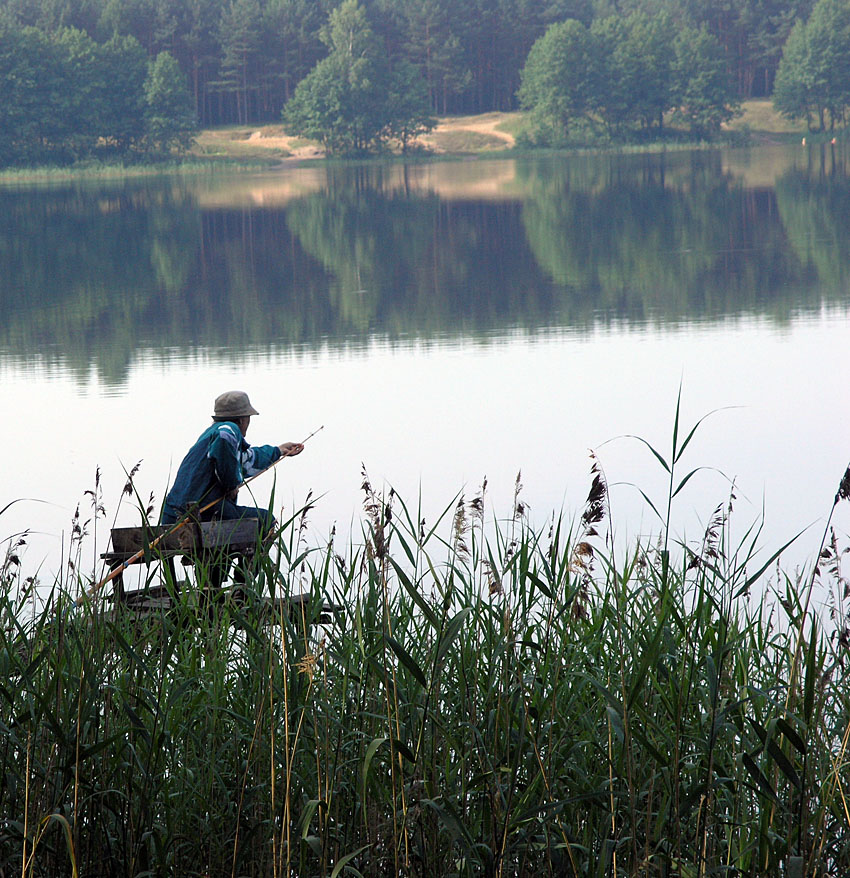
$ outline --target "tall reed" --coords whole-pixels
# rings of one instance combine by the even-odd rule
[[[811,574],[835,594],[831,617],[818,617],[806,603],[810,580],[773,575],[782,600],[774,605],[747,595],[772,564],[755,563],[752,545],[730,545],[730,502],[715,510],[699,545],[677,545],[664,529],[659,542],[613,551],[605,476],[595,461],[587,509],[573,524],[557,516],[543,532],[531,529],[522,503],[520,479],[508,519],[492,522],[485,486],[471,499],[458,495],[432,523],[392,492],[382,497],[364,477],[363,541],[311,543],[307,507],[284,526],[242,602],[204,603],[198,590],[169,581],[174,609],[139,619],[105,599],[74,606],[85,582],[78,563],[44,601],[20,576],[12,541],[0,573],[0,870],[25,876],[384,876],[705,876],[712,874],[813,876],[850,874],[850,816],[847,802],[849,697],[843,678],[850,638],[837,539],[830,539]],[[271,614],[262,596],[311,595],[301,611]],[[328,599],[344,609],[325,625],[309,624]],[[674,439],[668,498],[682,484]]]

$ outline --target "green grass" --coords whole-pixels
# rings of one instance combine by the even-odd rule
[[[188,156],[184,159],[142,164],[126,164],[92,163],[69,166],[46,166],[31,168],[9,168],[0,170],[0,186],[62,183],[69,181],[92,180],[96,181],[133,179],[182,175],[207,174],[237,168],[260,168],[279,163],[279,159],[267,151],[254,157],[248,156],[238,159],[224,155],[209,154],[205,159],[201,154]]]
[[[751,99],[742,102],[740,115],[731,121],[726,127],[733,131],[748,131],[760,134],[803,135],[807,127],[802,121],[791,122],[776,111],[770,99]],[[527,113],[504,113],[504,120],[496,127],[515,136],[527,129]]]
[[[223,158],[233,161],[258,161],[275,162],[291,154],[287,149],[280,147],[271,147],[250,140],[253,129],[241,128],[208,129],[200,132],[192,148],[193,156]]]
[[[429,138],[439,150],[455,154],[462,154],[486,152],[507,149],[507,144],[503,139],[491,134],[462,129],[448,131],[435,131]]]
[[[502,113],[503,119],[496,125],[496,130],[502,131],[506,133],[514,136],[525,128],[528,114],[520,112]]]
[[[754,100],[742,102],[742,112],[740,116],[730,122],[728,127],[733,130],[749,129],[750,131],[768,134],[803,134],[807,129],[803,122],[792,122],[783,117],[774,109],[772,101],[768,99]]]
[[[678,416],[669,453],[650,449],[670,477],[666,496],[648,500],[661,525],[656,541],[612,551],[605,477],[595,462],[585,511],[572,525],[559,518],[538,533],[527,522],[519,482],[512,510],[495,525],[485,492],[454,499],[436,521],[425,523],[420,509],[374,491],[365,473],[362,545],[310,544],[307,511],[287,524],[257,573],[255,596],[243,608],[226,602],[207,612],[193,589],[180,591],[171,614],[136,620],[98,594],[75,609],[75,599],[90,583],[67,572],[44,603],[16,575],[15,547],[8,548],[0,597],[0,808],[0,869],[25,875],[349,875],[661,876],[845,874],[850,870],[850,824],[846,802],[850,695],[844,682],[848,636],[837,545],[826,537],[817,570],[798,579],[781,575],[772,582],[781,600],[775,606],[746,597],[774,560],[755,561],[756,531],[738,546],[730,545],[728,508],[717,508],[698,543],[678,546],[669,533],[671,510],[693,471],[680,471],[695,430],[679,429]],[[258,595],[303,592],[345,607],[336,624],[308,630],[301,619],[262,620]],[[814,583],[838,594],[834,619],[816,617],[808,602]],[[846,474],[834,503],[850,496]]]

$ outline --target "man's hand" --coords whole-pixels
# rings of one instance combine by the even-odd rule
[[[301,443],[285,442],[278,446],[282,456],[294,456],[301,453],[303,451],[304,445]]]

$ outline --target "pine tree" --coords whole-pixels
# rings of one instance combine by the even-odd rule
[[[219,37],[222,47],[221,76],[218,86],[224,92],[233,95],[237,121],[241,124],[247,124],[252,115],[251,98],[257,90],[257,62],[262,42],[262,16],[258,0],[233,0],[223,11],[219,31]]]

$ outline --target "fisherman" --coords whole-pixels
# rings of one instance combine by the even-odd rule
[[[214,405],[213,422],[201,435],[183,459],[172,487],[166,498],[160,520],[163,525],[175,524],[188,515],[197,515],[201,520],[255,518],[260,520],[262,537],[268,536],[276,523],[271,511],[253,506],[240,506],[236,504],[238,489],[245,480],[269,467],[283,456],[293,456],[303,451],[303,444],[288,442],[277,445],[250,446],[245,439],[251,417],[258,414],[244,391],[229,391],[217,396]]]

